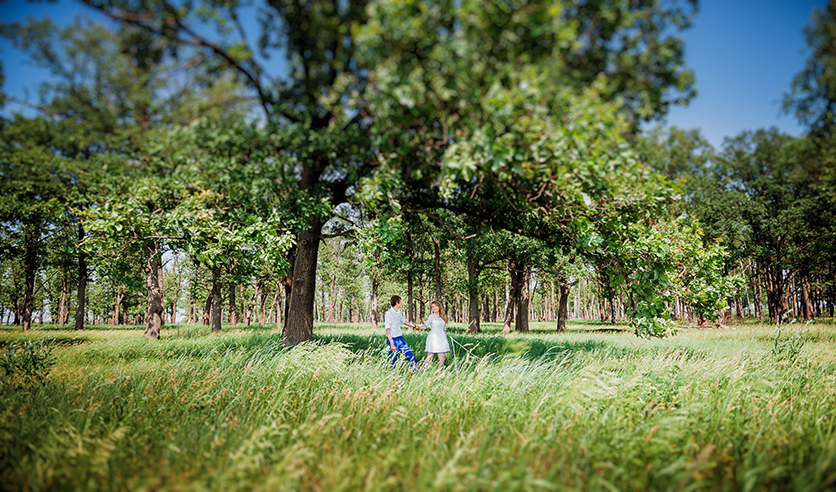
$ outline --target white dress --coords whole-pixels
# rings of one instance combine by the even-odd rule
[[[450,352],[450,347],[447,338],[445,329],[446,323],[441,317],[433,313],[427,318],[426,325],[431,329],[426,340],[426,353],[446,353]]]

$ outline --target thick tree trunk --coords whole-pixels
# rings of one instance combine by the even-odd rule
[[[313,219],[310,229],[301,232],[297,237],[294,268],[293,266],[292,289],[290,299],[290,308],[288,313],[286,326],[282,334],[282,344],[293,345],[312,340],[313,318],[313,311],[315,299],[316,269],[322,223],[319,219]]]
[[[557,326],[557,331],[562,333],[566,331],[566,323],[568,319],[568,302],[571,290],[571,285],[561,282],[559,286],[559,291],[560,295],[558,303]]]
[[[221,332],[222,318],[222,311],[221,278],[221,273],[220,268],[212,268],[211,310],[211,333],[217,333]]]
[[[237,310],[236,301],[235,285],[231,282],[229,285],[229,293],[230,325],[237,325],[238,319],[238,314]]]
[[[79,255],[78,260],[77,296],[77,302],[75,318],[74,330],[82,330],[84,326],[86,314],[86,290],[88,274],[88,270],[86,260],[86,255],[82,249],[78,248]],[[79,241],[83,240],[85,235],[83,227],[80,223],[78,229],[78,237]]]
[[[145,333],[145,337],[156,339],[160,337],[161,328],[163,323],[163,314],[162,293],[159,276],[160,268],[160,259],[154,243],[150,243],[145,247],[146,257],[146,262],[144,268],[146,276],[147,301],[148,305],[146,310],[145,321],[146,328]]]
[[[519,265],[517,272],[518,278],[518,283],[517,310],[515,328],[517,332],[525,333],[529,332],[529,305],[531,297],[530,295],[531,265],[529,264]]]
[[[481,333],[480,321],[479,302],[478,279],[480,273],[477,260],[473,258],[467,258],[468,280],[468,294],[469,300],[468,319],[469,317],[468,333],[473,334]]]

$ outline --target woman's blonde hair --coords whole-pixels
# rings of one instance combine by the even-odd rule
[[[438,301],[432,301],[430,306],[434,305],[438,306],[439,310],[439,316],[443,319],[445,323],[448,323],[448,320],[445,315],[442,307]]]

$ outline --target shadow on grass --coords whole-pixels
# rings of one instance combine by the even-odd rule
[[[451,334],[456,354],[459,358],[469,355],[481,358],[488,357],[520,357],[531,360],[593,352],[612,357],[622,358],[635,356],[637,351],[633,348],[613,344],[605,340],[568,340],[557,342],[547,342],[533,338],[511,338],[504,336]],[[387,349],[385,337],[380,335],[338,334],[336,335],[314,335],[314,341],[325,343],[341,343],[349,350],[356,353],[366,352],[375,353],[384,353]],[[407,333],[403,337],[418,358],[422,358],[425,354],[426,335]]]
[[[45,338],[50,338],[56,347],[70,347],[90,341],[88,338],[84,337],[61,335],[55,336],[54,334],[47,337],[38,337],[33,339],[35,340]],[[2,349],[17,341],[34,340],[30,337],[11,337],[6,339],[0,340],[0,349]]]
[[[82,330],[75,331],[73,325],[45,324],[33,324],[31,330],[26,333],[41,332],[54,332],[67,331],[79,333],[83,333],[87,331],[131,331],[144,332],[145,325],[130,324],[116,325],[109,324],[85,325]],[[180,331],[204,331],[210,334],[211,330],[209,326],[201,324],[192,324],[179,323],[175,324],[166,324],[162,326],[161,331],[163,336]],[[223,324],[221,332],[251,331],[260,332],[276,331],[276,324],[251,324],[247,326],[240,324],[235,325]],[[6,334],[23,333],[20,325],[0,325],[0,331]]]

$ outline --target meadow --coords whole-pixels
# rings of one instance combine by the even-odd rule
[[[531,334],[499,335],[500,326],[488,324],[483,335],[467,336],[463,326],[451,326],[457,352],[444,370],[389,368],[380,330],[350,325],[316,325],[314,343],[284,348],[274,326],[228,327],[215,336],[204,326],[165,326],[161,340],[145,340],[140,329],[98,325],[77,333],[49,324],[24,334],[16,327],[0,327],[0,487],[5,490],[570,490],[836,490],[836,325],[831,321],[781,327],[750,323],[723,330],[687,330],[672,338],[647,340],[635,337],[626,327],[575,322],[566,334],[555,334],[551,324],[533,323]],[[421,359],[425,333],[406,333],[406,340]]]

